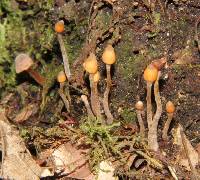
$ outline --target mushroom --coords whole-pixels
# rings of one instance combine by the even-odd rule
[[[62,20],[60,21],[58,21],[55,25],[55,30],[57,33],[58,43],[59,41],[60,46],[63,59],[64,69],[66,75],[68,79],[69,80],[70,80],[71,74],[69,66],[69,62],[66,50],[62,36],[62,34],[60,33],[64,32],[64,21]]]
[[[138,101],[135,105],[137,117],[139,124],[140,128],[140,132],[143,137],[144,137],[145,133],[145,128],[142,117],[142,114],[144,110],[144,106],[142,101]]]
[[[70,112],[70,97],[68,93],[67,97],[68,97],[67,99],[64,93],[64,85],[67,79],[65,73],[62,71],[60,71],[57,76],[57,81],[59,82],[60,86],[59,90],[58,92],[63,101],[68,112]]]
[[[63,92],[64,90],[64,84],[67,79],[65,73],[62,71],[60,71],[57,76],[57,81],[58,81],[60,85],[60,88]]]
[[[90,98],[92,110],[95,115],[99,118],[101,119],[100,103],[98,93],[97,86],[100,76],[99,72],[98,71],[98,66],[95,54],[91,53],[90,53],[89,57],[84,61],[83,66],[87,73],[88,71],[89,75],[90,85],[91,90],[91,94]]]
[[[147,98],[146,96],[147,104],[147,114],[148,132],[148,145],[150,149],[157,151],[158,147],[157,136],[157,132],[153,131],[154,129],[155,131],[155,124],[153,123],[152,116],[152,112],[151,95],[151,91],[152,85],[156,80],[158,76],[158,72],[157,68],[156,68],[151,64],[149,65],[148,65],[144,72],[144,80],[146,81],[147,85]],[[156,128],[157,130],[157,127]]]
[[[105,114],[107,117],[107,122],[108,124],[112,124],[114,118],[113,117],[109,109],[108,100],[108,98],[111,86],[112,86],[111,73],[110,74],[111,65],[115,63],[116,61],[116,57],[114,49],[112,46],[113,45],[108,44],[103,53],[102,58],[103,62],[106,64],[107,80],[107,85],[104,93],[103,104],[104,109],[105,113]]]
[[[161,68],[165,65],[166,61],[166,58],[164,57],[153,61],[152,62],[145,70],[144,73],[144,78],[147,82],[147,114],[148,132],[148,144],[149,148],[155,151],[158,151],[159,147],[157,139],[157,131],[158,123],[162,113],[162,107],[160,95],[159,90],[159,80],[161,72]],[[156,107],[156,112],[154,116],[154,118],[152,113],[151,96],[151,88],[154,81],[154,93],[157,109]]]
[[[39,84],[42,86],[44,86],[45,80],[46,79],[37,72],[31,68],[33,64],[34,64],[32,59],[31,59],[29,55],[22,53],[18,55],[15,59],[15,67],[16,73],[20,73],[24,71],[28,72],[31,77]]]
[[[56,23],[54,28],[57,33],[61,33],[64,32],[64,22],[65,21],[61,20],[57,22]]]
[[[165,123],[162,133],[162,137],[164,141],[167,141],[168,140],[168,136],[167,135],[170,125],[171,122],[175,111],[175,107],[173,103],[174,102],[168,101],[166,104],[166,109],[167,115],[168,117],[166,122]]]

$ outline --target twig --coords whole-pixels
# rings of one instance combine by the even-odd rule
[[[168,167],[168,168],[172,176],[175,180],[178,180],[178,178],[173,167],[169,166]]]
[[[159,169],[163,169],[163,164],[162,164],[157,160],[153,158],[152,158],[143,152],[139,150],[134,150],[136,153],[142,156],[149,162],[154,166]]]

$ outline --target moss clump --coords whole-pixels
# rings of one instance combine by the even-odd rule
[[[132,123],[136,121],[136,113],[134,112],[130,109],[126,108],[127,109],[123,109],[121,113],[120,111],[120,116],[122,117],[124,121],[128,123]]]
[[[120,153],[116,147],[117,146],[115,146],[118,139],[118,137],[113,135],[112,133],[113,129],[114,129],[120,126],[120,123],[114,123],[111,125],[102,125],[98,119],[94,118],[88,118],[81,124],[80,128],[86,135],[85,143],[91,146],[91,150],[89,154],[90,157],[89,162],[94,171],[95,170],[97,166],[103,160],[107,158],[112,154],[112,155],[116,155],[116,154],[120,155]]]

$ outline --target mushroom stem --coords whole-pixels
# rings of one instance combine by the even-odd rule
[[[59,88],[58,92],[65,105],[65,109],[66,108],[69,113],[70,111],[70,105],[69,101],[64,94],[61,88],[60,90]]]
[[[81,98],[86,108],[88,116],[90,117],[94,117],[94,115],[89,104],[88,100],[86,95],[81,95]]]
[[[29,74],[39,85],[44,86],[45,80],[45,78],[39,74],[39,73],[35,71],[31,68],[30,68],[26,70]]]
[[[60,45],[62,55],[63,59],[64,69],[66,75],[68,79],[69,80],[70,80],[71,74],[69,66],[69,62],[67,54],[64,43],[63,39],[61,34],[57,34],[58,41]]]
[[[90,82],[91,94],[91,98],[90,96],[92,110],[93,112],[97,117],[98,118],[102,119],[102,117],[100,107],[100,103],[98,94],[98,90],[97,86],[98,82],[94,82],[93,79],[94,74],[90,74],[89,76]]]
[[[152,110],[151,97],[151,93],[152,83],[148,81],[147,82],[147,98],[146,96],[147,104],[147,119],[148,127],[149,125],[152,121]]]
[[[107,64],[106,63],[107,78],[107,84],[105,92],[104,91],[103,105],[106,117],[107,117],[107,122],[108,124],[112,124],[113,123],[113,119],[114,119],[109,109],[108,100],[108,98],[110,90],[112,84],[111,77],[110,68],[111,70],[111,65]]]
[[[167,115],[168,117],[166,122],[165,123],[162,133],[162,137],[164,141],[167,141],[168,139],[168,135],[167,135],[171,122],[173,118],[173,114],[175,113],[167,113]]]
[[[154,85],[154,93],[157,109],[156,107],[156,112],[151,123],[150,124],[148,135],[149,145],[150,149],[155,150],[153,151],[158,151],[159,147],[157,137],[157,131],[158,123],[162,113],[162,107],[160,95],[159,90],[159,81],[160,73],[161,73],[159,70],[157,78]]]
[[[140,128],[140,132],[143,137],[145,136],[145,128],[142,117],[142,112],[144,112],[140,110],[136,110],[137,117],[139,124]]]

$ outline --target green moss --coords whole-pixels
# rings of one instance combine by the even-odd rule
[[[22,14],[20,10],[17,6],[12,6],[11,1],[8,1],[4,0],[0,2],[0,13],[4,15],[0,20],[0,72],[0,87],[8,86],[12,86],[15,85],[15,80],[14,59],[14,54],[15,54],[17,50],[22,50],[23,48],[25,34],[26,28],[25,29],[24,24],[22,21]]]
[[[122,112],[120,112],[120,116],[122,117],[125,122],[130,123],[128,122],[132,123],[135,122],[137,118],[136,117],[136,113],[134,112],[130,109],[126,108],[125,110],[124,108]]]
[[[30,139],[31,136],[29,130],[25,128],[21,128],[20,131],[20,135],[23,139],[27,140]]]

